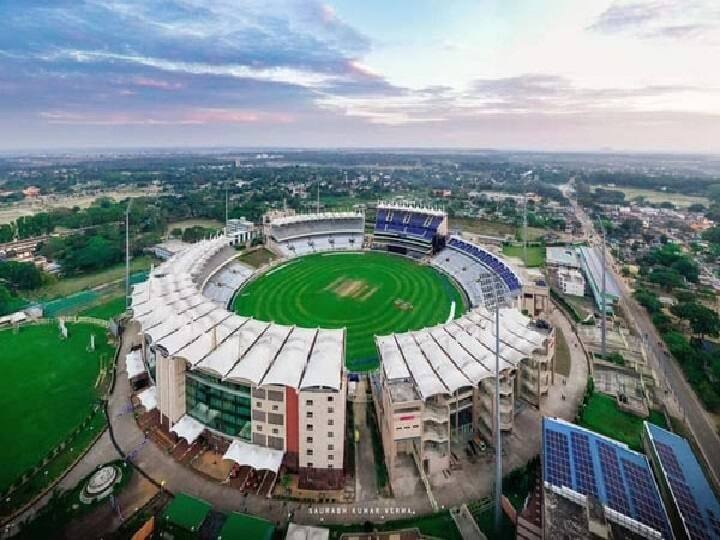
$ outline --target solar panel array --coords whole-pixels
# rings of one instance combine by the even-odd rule
[[[688,534],[691,539],[720,539],[720,523],[716,514],[720,507],[711,490],[693,453],[686,441],[680,437],[655,426],[647,425],[646,430],[649,434],[657,456]]]
[[[646,458],[624,445],[601,436],[578,426],[559,420],[543,418],[543,469],[544,481],[558,487],[566,487],[587,496],[592,496],[608,507],[660,532],[664,538],[672,538],[668,519],[656,484]]]

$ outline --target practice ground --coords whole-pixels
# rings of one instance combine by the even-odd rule
[[[4,375],[0,378],[0,431],[3,435],[0,447],[0,491],[4,490],[25,471],[35,466],[53,448],[73,431],[91,411],[92,405],[98,397],[95,386],[100,369],[100,357],[105,364],[111,360],[113,351],[107,342],[104,329],[89,325],[68,325],[68,341],[60,341],[58,327],[53,324],[21,327],[17,335],[11,330],[0,331],[0,369]],[[91,333],[95,335],[96,351],[86,351]]]
[[[405,258],[388,254],[355,252],[317,254],[291,260],[254,281],[237,293],[234,308],[237,313],[283,324],[294,324],[305,327],[335,328],[346,327],[346,363],[350,370],[367,370],[377,366],[377,353],[373,336],[422,328],[444,322],[449,318],[451,305],[455,301],[455,317],[459,317],[465,310],[462,295],[447,277],[430,267],[418,264]]]

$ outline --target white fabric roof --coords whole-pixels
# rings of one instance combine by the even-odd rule
[[[286,341],[263,380],[263,384],[275,384],[299,388],[301,376],[306,365],[313,343],[317,330],[304,328],[295,327]]]
[[[234,439],[229,448],[223,456],[223,459],[231,460],[241,466],[247,466],[257,470],[269,470],[277,473],[282,463],[284,452],[280,450],[273,449],[243,442]]]
[[[320,329],[318,333],[300,386],[301,388],[324,387],[332,388],[336,390],[340,390],[344,353],[344,331],[340,329],[336,330],[328,330]]]
[[[455,365],[452,361],[438,345],[433,339],[429,332],[424,330],[412,334],[417,344],[427,359],[429,363],[451,393],[462,387],[471,386],[471,382]]]
[[[434,372],[410,333],[396,334],[397,341],[408,368],[412,375],[419,393],[423,399],[439,394],[444,394],[449,393],[448,389],[439,377]]]
[[[314,329],[298,328],[253,320],[233,314],[217,306],[211,299],[204,296],[193,278],[203,275],[209,262],[226,246],[226,239],[220,236],[190,245],[153,270],[148,281],[134,286],[131,305],[134,318],[154,345],[162,349],[164,353],[185,359],[193,369],[205,370],[229,380],[247,381],[256,385],[276,384],[294,387],[323,387],[340,389],[344,355],[344,330],[318,331]],[[329,213],[322,216],[294,218],[300,221],[311,219],[334,219],[342,217],[362,217],[361,213]]]
[[[171,429],[170,431],[176,433],[181,438],[185,438],[188,443],[191,444],[197,439],[204,430],[205,426],[197,420],[190,416],[184,414],[180,419]]]
[[[140,392],[137,396],[140,400],[144,408],[148,411],[157,408],[157,387],[153,385]]]
[[[259,386],[262,380],[286,338],[292,329],[290,326],[272,325],[256,321],[258,325],[265,325],[261,337],[255,341],[252,347],[226,376],[227,380],[240,381],[248,381]],[[252,338],[249,335],[247,339]]]
[[[405,379],[410,377],[410,373],[398,347],[394,335],[388,336],[376,336],[376,340],[386,378],[390,380],[395,379]]]
[[[255,342],[269,324],[250,319],[247,319],[214,350],[209,353],[196,367],[202,370],[210,371],[221,377],[225,376]]]
[[[349,218],[362,218],[363,214],[359,212],[353,212],[348,211],[344,212],[331,212],[307,214],[299,214],[277,218],[271,221],[271,225],[283,225],[290,224],[313,221],[318,221]]]
[[[140,350],[135,350],[126,355],[126,368],[128,379],[131,379],[145,372],[145,368],[144,363],[142,358],[142,354]]]

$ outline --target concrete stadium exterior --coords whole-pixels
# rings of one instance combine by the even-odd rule
[[[270,269],[244,269],[234,260],[236,253],[224,236],[196,243],[153,270],[147,282],[135,286],[132,295],[132,319],[142,328],[142,354],[154,382],[157,399],[156,421],[164,431],[192,444],[199,436],[239,465],[279,472],[279,468],[298,474],[301,489],[341,489],[344,476],[348,378],[345,368],[345,331],[281,325],[236,315],[226,310],[234,290]],[[490,362],[494,341],[486,305],[476,305],[463,317],[432,329],[377,338],[381,368],[372,378],[373,397],[381,426],[386,458],[391,469],[397,453],[411,453],[421,441],[417,455],[420,475],[432,474],[449,465],[451,430],[468,438],[477,432],[488,439],[495,428],[490,420],[495,361]],[[517,398],[537,405],[551,382],[555,332],[523,316],[515,306],[502,309],[501,431],[512,430]],[[309,251],[338,250],[330,238],[341,238],[343,249],[360,249],[364,229],[363,214],[349,212],[270,218],[264,231],[276,231],[271,247],[287,258]],[[478,246],[462,244],[480,273],[494,275],[492,286],[513,298],[517,306],[523,285],[508,264]],[[424,209],[403,208],[406,223],[446,223],[433,212],[422,222]],[[287,249],[287,241],[305,244],[302,253]],[[413,420],[403,419],[407,407],[413,407]],[[465,290],[468,284],[454,276],[450,276]],[[392,359],[392,347],[399,358]]]

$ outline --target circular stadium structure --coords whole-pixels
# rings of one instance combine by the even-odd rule
[[[425,328],[394,327],[385,335],[374,336],[379,366],[369,377],[391,481],[396,459],[404,453],[414,458],[421,475],[431,475],[449,466],[451,438],[489,437],[493,430],[492,397],[495,379],[494,307],[500,309],[500,346],[501,430],[512,430],[517,399],[537,404],[550,385],[555,333],[546,323],[526,317],[518,308],[524,288],[519,276],[505,261],[480,246],[448,233],[447,215],[439,210],[379,203],[372,234],[366,234],[364,214],[357,212],[327,213],[270,217],[264,222],[265,243],[280,259],[256,270],[236,260],[237,252],[224,235],[192,245],[152,271],[147,281],[134,287],[131,301],[132,319],[143,335],[141,348],[131,353],[133,363],[149,370],[150,386],[138,388],[138,397],[160,428],[181,443],[183,451],[201,443],[213,447],[238,466],[278,474],[281,469],[298,474],[298,485],[305,489],[339,489],[344,482],[346,397],[353,374],[346,369],[347,332],[344,327],[321,328],[271,322],[229,311],[237,291],[257,280],[268,279],[294,259],[317,253],[383,251],[419,260],[462,288],[469,311],[448,313]],[[363,297],[373,288],[355,278],[333,284],[333,294]],[[414,307],[408,299],[388,298],[400,312]]]

